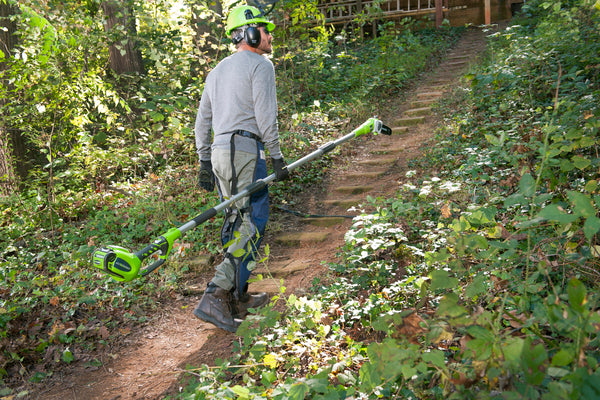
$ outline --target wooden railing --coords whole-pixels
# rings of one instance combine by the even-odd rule
[[[396,0],[381,2],[370,0],[325,0],[320,2],[318,7],[326,18],[326,22],[333,24],[342,23],[352,20],[364,10],[370,9],[373,5],[378,3],[381,10],[380,14],[372,14],[380,16],[383,19],[388,19],[405,16],[411,16],[423,14],[430,14],[436,12],[436,2],[444,2],[444,7],[440,11],[447,11],[447,0]]]

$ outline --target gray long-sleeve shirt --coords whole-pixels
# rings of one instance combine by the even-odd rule
[[[272,158],[281,158],[277,118],[277,104],[274,67],[271,61],[264,56],[248,51],[241,51],[233,54],[223,60],[208,74],[198,110],[195,125],[195,134],[197,150],[200,160],[210,160],[212,139],[211,128],[214,133],[214,140],[215,146],[228,146],[231,133],[236,130],[243,130],[251,132],[260,137]]]

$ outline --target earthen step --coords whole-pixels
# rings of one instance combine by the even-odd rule
[[[395,135],[399,135],[407,133],[409,129],[409,127],[405,126],[395,126],[393,127],[392,128],[392,134]]]
[[[395,154],[401,152],[405,150],[405,146],[401,146],[397,147],[387,147],[375,148],[371,150],[370,151],[371,154],[378,155],[384,155]]]
[[[360,203],[364,201],[364,199],[362,198],[347,198],[343,199],[340,199],[324,200],[323,203],[329,206],[333,206],[342,208],[346,210],[352,207],[358,206]]]
[[[291,261],[287,260],[282,262],[273,262],[266,265],[261,263],[254,271],[256,277],[260,274],[264,275],[263,276],[263,280],[270,280],[269,276],[280,278],[288,276],[294,273],[302,271],[309,267],[309,262],[302,260],[297,260]],[[275,280],[279,283],[279,279]],[[253,288],[250,285],[249,288]]]
[[[444,64],[447,68],[460,68],[464,67],[468,65],[468,62],[464,61],[451,61],[453,62],[448,62]]]
[[[427,99],[438,98],[442,96],[443,94],[443,92],[439,91],[432,91],[428,92],[425,92],[417,93],[417,95],[416,95],[418,99]]]
[[[398,127],[402,126],[404,127],[408,127],[420,124],[426,121],[424,116],[419,116],[417,117],[409,117],[401,118],[395,121],[394,125]]]
[[[350,220],[350,218],[331,216],[333,217],[304,218],[303,222],[314,226],[325,227],[329,227],[338,225],[342,225],[344,223],[348,220]]]
[[[419,100],[411,102],[411,107],[415,108],[426,107],[436,103],[439,100],[435,99],[428,99],[426,100]]]
[[[275,243],[276,242],[283,245],[290,246],[297,246],[303,243],[316,243],[325,241],[328,237],[328,233],[324,232],[294,232],[290,233],[278,235],[275,239]]]
[[[336,192],[347,194],[360,194],[368,192],[374,189],[373,188],[372,186],[358,185],[356,186],[339,186],[334,189],[335,193]]]
[[[345,177],[352,180],[369,179],[374,179],[380,177],[385,174],[388,170],[378,170],[376,171],[356,172],[352,172],[345,174]]]
[[[272,279],[266,277],[260,281],[250,282],[248,291],[251,293],[260,292],[264,292],[272,295],[278,293],[280,293],[281,281],[280,279]],[[285,286],[285,283],[282,285]]]
[[[461,48],[462,49],[457,49],[449,54],[446,58],[447,60],[466,59],[472,57],[472,53],[471,52]]]
[[[357,164],[362,165],[368,166],[389,165],[393,164],[398,160],[394,157],[390,157],[392,158],[375,158],[358,161]]]
[[[447,58],[449,60],[467,60],[471,58],[471,55],[469,54],[457,54],[453,55],[449,55]]]
[[[437,85],[433,85],[429,86],[429,90],[434,91],[440,91],[442,92],[447,89],[448,85],[446,84],[435,84]]]
[[[415,108],[411,109],[405,111],[404,114],[408,116],[423,116],[430,115],[431,113],[431,107],[423,107],[419,108]]]

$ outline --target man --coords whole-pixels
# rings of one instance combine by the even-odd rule
[[[195,127],[196,143],[200,161],[199,186],[208,191],[214,190],[215,177],[221,199],[229,198],[255,181],[267,176],[265,149],[269,153],[277,180],[287,179],[288,174],[287,167],[280,151],[277,117],[277,105],[274,68],[272,62],[263,55],[272,53],[272,31],[276,26],[266,19],[257,8],[249,6],[238,6],[228,15],[226,31],[236,46],[236,52],[220,62],[207,76],[197,115]],[[260,307],[268,301],[267,293],[249,295],[247,281],[254,266],[256,253],[264,233],[269,213],[268,192],[266,188],[245,198],[226,211],[220,238],[224,248],[224,259],[216,268],[216,272],[194,312],[197,317],[228,331],[235,332],[250,308]]]

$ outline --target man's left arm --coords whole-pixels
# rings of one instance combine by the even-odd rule
[[[253,77],[253,96],[255,116],[262,140],[271,157],[275,159],[282,158],[280,147],[277,117],[277,99],[274,68],[270,61],[264,60],[267,61],[258,65]]]

